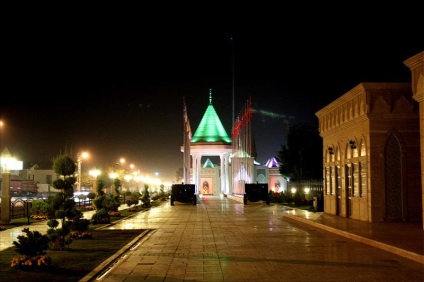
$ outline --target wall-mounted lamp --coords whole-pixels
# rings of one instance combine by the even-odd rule
[[[356,146],[355,141],[351,140],[350,139],[349,144],[351,148],[352,149],[356,149]]]
[[[333,149],[332,147],[328,147],[328,151],[330,155],[333,155],[334,154]]]

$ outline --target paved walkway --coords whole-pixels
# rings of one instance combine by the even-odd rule
[[[168,202],[117,223],[109,228],[150,230],[136,239],[81,280],[82,281],[191,281],[424,281],[424,234],[421,223],[367,223],[322,213],[314,213],[273,204],[253,203],[243,204],[228,198],[204,197],[196,205],[175,203],[174,207]],[[9,247],[19,234],[22,227],[0,232],[0,248]],[[39,224],[30,224],[31,230],[41,230],[47,227],[44,222]]]
[[[195,205],[176,203],[174,207],[167,203],[116,224],[109,228],[122,229],[139,228],[153,231],[130,243],[113,257],[80,281],[102,281],[106,282],[127,281],[420,281],[424,281],[424,269],[423,232],[420,224],[391,224],[387,227],[382,224],[375,225],[352,220],[287,208],[279,205],[267,205],[263,203],[250,203],[246,205],[227,198],[205,197]],[[391,233],[390,228],[396,228]]]
[[[424,264],[424,233],[421,222],[417,222],[413,223],[409,222],[375,223],[364,222],[343,217],[326,214],[319,212],[315,213],[297,209],[286,208],[287,212],[284,215],[285,217],[299,221],[354,240],[376,247]]]

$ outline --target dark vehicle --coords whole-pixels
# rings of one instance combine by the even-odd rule
[[[195,192],[195,184],[173,184],[172,187],[171,199],[170,200],[171,206],[173,206],[175,201],[181,202],[184,203],[188,203],[192,202],[194,206],[195,205],[196,205],[197,200]]]
[[[268,188],[268,184],[245,184],[245,188],[244,203],[246,206],[247,202],[247,201],[256,202],[261,200],[266,202],[266,204],[270,204],[270,201]]]

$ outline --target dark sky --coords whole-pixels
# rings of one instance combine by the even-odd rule
[[[233,84],[235,101],[234,110],[236,117],[248,98],[252,97],[253,109],[272,112],[280,116],[272,118],[254,113],[252,124],[258,155],[257,161],[264,162],[275,155],[285,141],[287,125],[306,122],[318,127],[316,112],[361,82],[410,82],[411,73],[402,62],[423,50],[422,23],[417,7],[401,5],[373,8],[357,4],[345,7],[316,5],[291,8],[282,6],[206,8],[191,7],[183,12],[184,7],[168,7],[166,11],[132,7],[108,7],[107,12],[98,8],[32,13],[30,8],[24,13],[19,12],[4,28],[2,60],[3,79],[0,103],[0,115],[6,124],[1,133],[1,147],[7,146],[11,152],[26,164],[49,161],[67,147],[75,153],[84,150],[90,151],[91,159],[84,162],[83,169],[112,164],[122,156],[148,174],[158,171],[163,179],[172,181],[177,170],[182,167],[183,97],[185,97],[192,130],[196,129],[208,105],[210,87],[213,93],[213,104],[228,134],[231,135]]]

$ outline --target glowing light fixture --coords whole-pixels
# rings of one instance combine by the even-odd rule
[[[81,189],[81,174],[82,174],[81,170],[82,164],[82,160],[88,158],[88,156],[89,156],[87,152],[81,152],[77,154],[78,170],[78,178],[77,189],[80,193]]]

